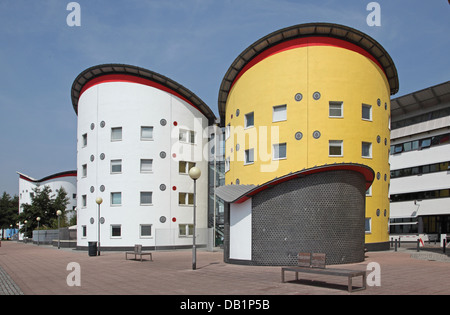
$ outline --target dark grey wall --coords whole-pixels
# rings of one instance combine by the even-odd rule
[[[260,193],[253,197],[252,204],[252,261],[238,261],[229,259],[229,213],[226,214],[224,254],[226,262],[256,265],[296,265],[298,252],[314,252],[327,253],[327,264],[339,264],[360,262],[364,260],[365,222],[365,177],[359,173],[354,171],[337,170],[318,173],[295,179],[279,184]]]

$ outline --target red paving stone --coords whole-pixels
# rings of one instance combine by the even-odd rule
[[[0,249],[0,265],[25,295],[142,295],[272,295],[348,295],[346,278],[304,274],[298,282],[294,281],[294,273],[286,273],[286,283],[281,283],[281,267],[246,266],[234,265],[223,263],[223,251],[210,252],[201,250],[197,250],[197,270],[192,270],[192,254],[191,250],[167,251],[153,251],[153,261],[143,261],[125,260],[124,252],[102,252],[101,256],[90,257],[86,251],[77,251],[46,246],[39,246],[14,242],[2,242]],[[366,290],[350,293],[354,295],[383,295],[450,294],[450,263],[413,259],[408,252],[367,252],[365,262],[356,264],[333,266],[339,268],[366,270],[369,263],[376,262],[380,267],[380,286],[368,286]],[[81,270],[81,286],[68,286],[66,279],[72,270],[67,270],[67,265],[72,262],[79,263]],[[359,278],[354,278],[353,286],[359,286],[361,282]],[[370,273],[374,270],[368,270],[368,279],[370,282]]]

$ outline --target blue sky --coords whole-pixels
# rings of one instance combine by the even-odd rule
[[[81,26],[69,27],[66,22],[68,0],[0,0],[0,193],[18,194],[18,171],[38,179],[58,172],[76,169],[76,130],[77,118],[72,106],[70,96],[71,85],[78,74],[87,68],[101,63],[123,63],[143,67],[162,74],[180,83],[195,93],[217,114],[217,100],[220,83],[229,66],[242,51],[258,39],[281,28],[308,22],[326,22],[347,25],[368,34],[380,43],[392,57],[399,73],[400,89],[396,97],[447,81],[450,77],[450,6],[447,0],[376,0],[381,8],[381,26],[368,26],[366,21],[368,0],[296,0],[92,0],[78,0],[81,10]]]

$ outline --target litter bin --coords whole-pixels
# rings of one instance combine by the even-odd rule
[[[97,256],[97,242],[88,242],[88,252],[89,256]]]

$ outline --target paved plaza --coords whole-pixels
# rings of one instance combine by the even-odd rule
[[[90,257],[87,252],[53,247],[3,241],[0,248],[0,295],[142,295],[282,295],[383,295],[450,294],[450,263],[444,255],[443,261],[436,261],[435,256],[422,250],[419,257],[414,250],[404,250],[366,253],[366,259],[363,263],[333,266],[337,268],[367,270],[368,280],[373,282],[365,290],[352,293],[347,293],[347,278],[319,275],[302,274],[300,280],[294,281],[294,274],[286,274],[287,283],[281,283],[281,267],[246,266],[223,263],[223,252],[219,250],[212,252],[201,249],[197,251],[197,270],[192,270],[192,250],[164,251],[153,251],[153,261],[143,261],[125,260],[125,252],[102,252],[100,256]],[[373,262],[379,265],[379,278],[375,278],[375,269],[368,270],[367,266]],[[358,277],[352,283],[356,287],[362,284]],[[373,285],[375,280],[379,280],[379,286]],[[418,257],[412,258],[412,253]]]

